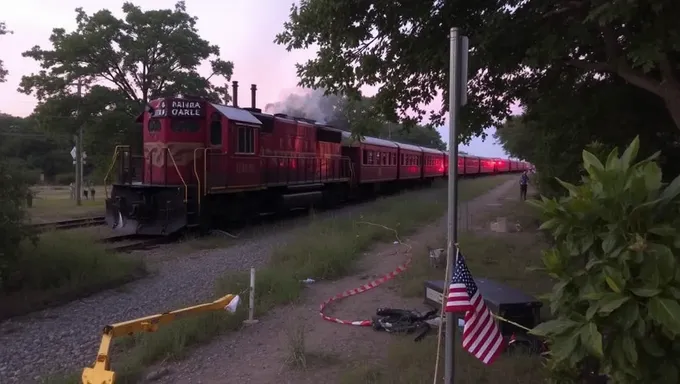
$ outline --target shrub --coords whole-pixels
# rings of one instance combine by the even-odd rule
[[[32,233],[31,228],[24,224],[27,218],[26,207],[26,198],[29,191],[28,184],[17,169],[0,160],[0,281],[0,288],[3,288],[19,256],[19,244],[26,238],[31,237]]]
[[[680,367],[680,275],[677,258],[680,253],[680,176],[666,186],[662,185],[662,173],[655,161],[659,153],[633,165],[640,144],[636,137],[620,158],[616,149],[610,153],[604,165],[591,152],[583,151],[583,163],[587,174],[578,187],[558,180],[570,195],[559,200],[544,198],[530,202],[541,209],[544,217],[542,228],[550,231],[556,242],[555,246],[544,253],[543,262],[545,271],[558,280],[549,296],[550,304],[554,319],[538,326],[531,332],[546,337],[551,345],[549,364],[555,382],[568,382],[585,370],[593,370],[607,376],[615,383],[649,383],[656,382],[677,383]]]

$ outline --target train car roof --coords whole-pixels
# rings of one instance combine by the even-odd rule
[[[223,105],[211,103],[212,106],[221,114],[230,120],[245,123],[258,125],[262,125],[262,122],[258,119],[250,112],[246,110],[234,107]]]
[[[422,153],[424,149],[418,146],[409,144],[401,143],[396,143],[395,141],[395,143],[399,148],[412,151],[418,152]]]
[[[443,153],[443,151],[426,147],[420,147],[423,151],[424,152],[440,155],[444,154]]]
[[[351,137],[351,133],[346,131],[342,131],[343,138],[342,142],[347,145],[354,146],[358,143],[387,147],[392,148],[398,148],[398,145],[394,142],[382,139],[365,136],[360,141],[356,140]]]

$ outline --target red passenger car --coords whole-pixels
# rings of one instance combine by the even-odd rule
[[[355,170],[357,177],[358,183],[372,183],[393,181],[397,180],[398,170],[396,162],[399,147],[396,143],[386,140],[369,137],[365,137],[360,140],[354,139],[349,132],[343,132],[343,142],[344,154],[350,158],[355,165]]]

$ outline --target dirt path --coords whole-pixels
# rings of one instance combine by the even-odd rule
[[[439,246],[441,233],[446,227],[446,217],[403,240],[404,244],[381,244],[365,254],[357,274],[337,281],[312,284],[299,304],[275,309],[256,324],[217,339],[211,343],[195,349],[187,359],[155,367],[151,371],[154,382],[173,383],[250,383],[257,384],[280,383],[333,383],[349,365],[359,361],[369,363],[386,357],[388,340],[394,336],[365,327],[342,325],[322,320],[318,314],[319,304],[328,298],[346,290],[355,288],[389,272],[408,259],[410,245],[414,250],[428,246]],[[404,299],[387,283],[373,290],[332,304],[327,310],[327,314],[347,320],[370,319],[378,307],[388,307],[425,309],[420,298]],[[467,203],[461,210],[461,227],[483,228],[488,218],[483,213],[506,199],[514,199],[513,190],[516,186],[516,180],[510,180],[490,192]],[[305,356],[307,369],[302,370],[291,367],[291,361],[297,357]],[[305,352],[294,354],[294,346],[302,342]],[[305,335],[304,341],[299,337],[301,333]]]

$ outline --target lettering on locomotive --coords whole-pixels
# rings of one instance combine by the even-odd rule
[[[162,100],[159,105],[154,111],[152,118],[168,117],[195,118],[199,118],[204,116],[204,108],[203,102],[174,99],[167,100]]]

